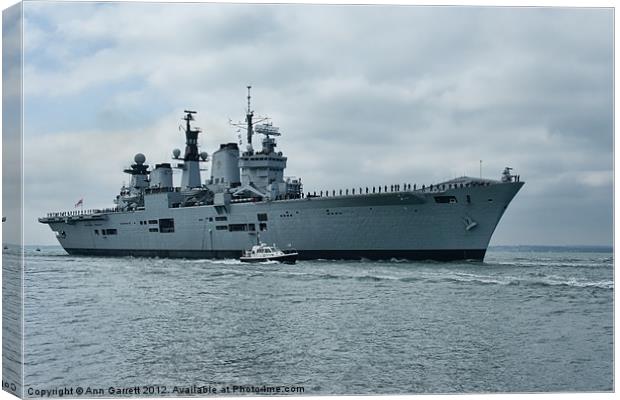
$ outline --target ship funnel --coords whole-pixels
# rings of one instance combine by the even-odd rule
[[[150,177],[150,186],[153,188],[169,188],[173,187],[172,170],[170,163],[163,163],[161,164],[156,164],[155,169],[151,172]]]
[[[236,143],[229,143],[225,144],[221,144],[220,149],[212,154],[211,182],[215,184],[230,184],[232,185],[240,183],[239,156],[239,150]]]

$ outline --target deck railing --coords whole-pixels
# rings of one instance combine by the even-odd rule
[[[456,183],[421,185],[406,183],[402,185],[401,184],[366,187],[362,187],[333,190],[307,192],[306,194],[302,193],[300,198],[327,197],[332,197],[356,195],[360,195],[388,193],[416,192],[429,193],[438,193],[453,189],[469,187],[484,186],[489,186],[492,181],[471,181],[463,183],[463,182]]]
[[[120,210],[117,206],[113,208],[96,209],[78,210],[65,211],[55,212],[50,212],[45,215],[49,218],[62,217],[84,216],[89,215],[112,213],[125,212],[124,210]]]

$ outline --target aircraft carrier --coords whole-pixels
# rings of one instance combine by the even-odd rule
[[[48,224],[65,250],[75,255],[205,258],[236,258],[258,241],[273,243],[284,250],[295,249],[301,259],[418,259],[451,260],[466,259],[483,260],[492,234],[509,204],[524,183],[507,166],[498,180],[469,177],[462,177],[429,185],[405,183],[370,187],[357,187],[305,193],[300,179],[283,176],[288,160],[276,147],[276,138],[281,131],[267,119],[255,117],[251,107],[250,87],[248,87],[247,112],[242,127],[247,133],[246,150],[240,153],[238,143],[224,143],[211,156],[198,150],[198,137],[201,130],[193,126],[195,111],[185,110],[183,129],[186,143],[182,158],[180,149],[173,150],[171,163],[159,163],[150,168],[143,154],[136,154],[132,165],[123,171],[131,176],[129,184],[122,187],[111,208],[105,209],[52,212],[39,219],[40,223]],[[211,163],[210,177],[203,182],[201,164]],[[181,185],[173,185],[173,168],[181,171]],[[254,150],[253,140],[257,134],[262,136],[260,149]]]

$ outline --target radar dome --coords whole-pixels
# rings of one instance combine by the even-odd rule
[[[202,161],[206,161],[208,158],[208,153],[206,152],[202,152],[201,151],[200,156],[202,160]]]
[[[139,165],[143,165],[146,160],[146,159],[145,155],[141,153],[137,153],[134,158],[135,163]]]
[[[181,153],[180,148],[179,150],[178,148],[173,150],[173,157],[176,158],[174,159],[179,158],[179,157]]]

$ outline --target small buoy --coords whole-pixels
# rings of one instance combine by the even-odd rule
[[[41,251],[40,248],[36,248],[36,251],[40,252]]]

